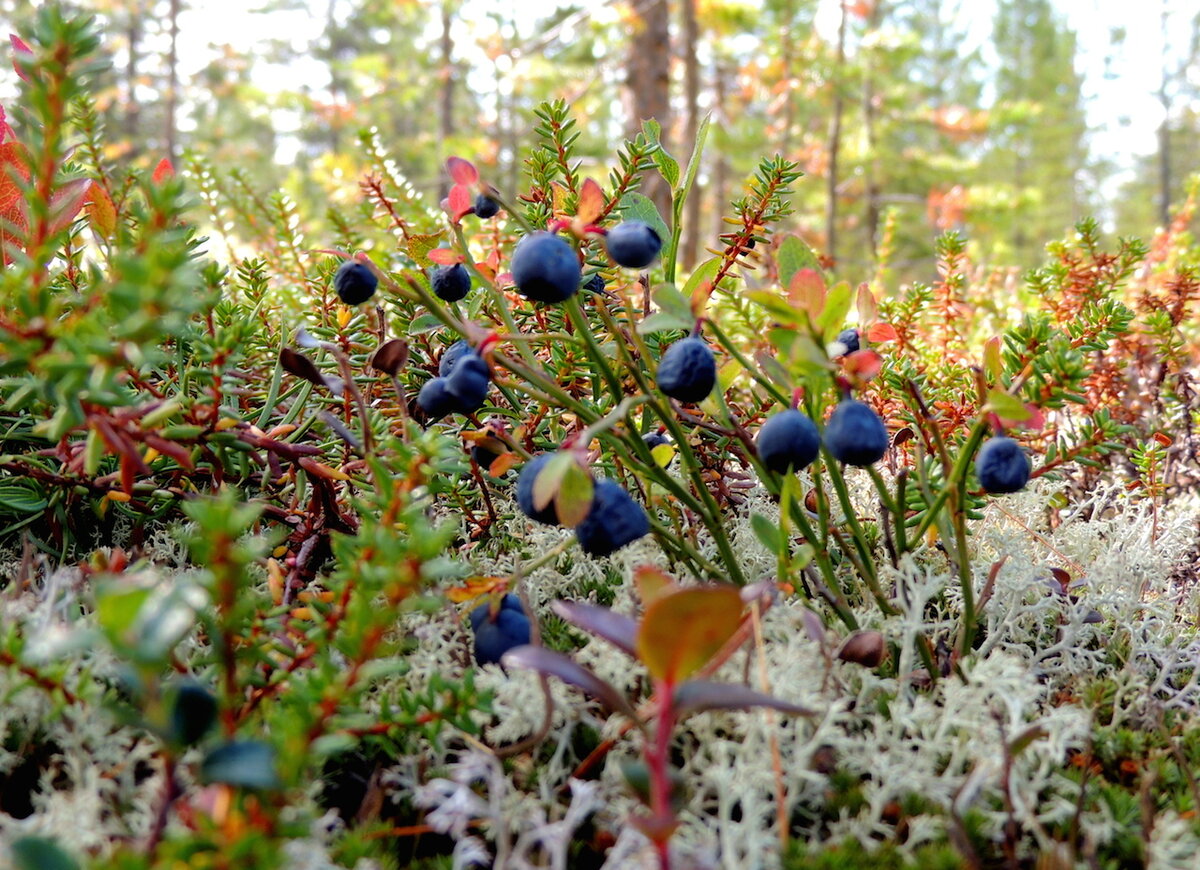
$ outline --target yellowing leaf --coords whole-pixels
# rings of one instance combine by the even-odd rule
[[[674,580],[666,573],[651,565],[641,565],[635,571],[634,578],[643,607],[649,607],[658,597],[671,592],[678,588]]]
[[[741,597],[737,589],[731,586],[706,586],[681,589],[659,597],[647,608],[639,629],[637,644],[639,656],[655,678],[671,683],[685,679],[704,665],[721,649],[738,628],[743,607]]]
[[[589,178],[584,181],[580,190],[576,214],[577,220],[586,225],[594,224],[604,210],[605,202],[605,197],[599,185],[594,179]]]
[[[1032,415],[1030,411],[1020,399],[1002,391],[994,389],[989,392],[987,398],[987,409],[1006,420],[1020,422],[1029,419]]]
[[[112,237],[116,230],[117,222],[117,215],[114,203],[106,190],[98,182],[92,181],[86,205],[87,214],[94,230],[103,238],[107,239]]]
[[[594,482],[590,475],[573,460],[567,467],[559,483],[559,487],[554,499],[556,515],[562,525],[573,528],[581,523],[587,516],[591,508],[594,491]]]

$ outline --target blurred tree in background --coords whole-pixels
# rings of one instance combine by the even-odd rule
[[[523,170],[516,158],[536,122],[532,108],[545,99],[564,98],[574,106],[584,173],[604,176],[598,157],[652,116],[663,125],[662,142],[678,159],[686,159],[704,113],[715,121],[689,212],[681,259],[686,268],[697,263],[722,229],[721,217],[765,147],[798,161],[805,170],[792,228],[851,278],[874,276],[882,251],[899,279],[930,279],[934,239],[946,229],[962,230],[978,263],[1026,268],[1041,261],[1043,240],[1063,236],[1081,215],[1100,214],[1115,232],[1149,237],[1199,166],[1200,17],[1161,2],[1164,46],[1162,88],[1144,99],[1162,102],[1158,153],[1138,156],[1119,176],[1111,155],[1090,153],[1078,40],[1053,0],[763,0],[624,0],[529,3],[501,0],[268,0],[236,17],[238,34],[199,24],[230,10],[215,0],[91,0],[75,3],[100,15],[112,62],[100,101],[104,123],[120,142],[111,158],[146,165],[194,151],[211,167],[213,183],[264,198],[282,186],[297,209],[319,217],[329,205],[355,200],[364,131],[372,130],[412,189],[435,204],[445,190],[441,161],[454,152],[472,157],[491,183],[511,191]],[[32,11],[28,0],[0,0],[0,11],[17,34]],[[646,189],[668,213],[664,193]]]

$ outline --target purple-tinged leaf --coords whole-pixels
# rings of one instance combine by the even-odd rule
[[[584,603],[564,601],[553,602],[551,610],[565,620],[583,630],[606,640],[629,655],[636,657],[637,623],[631,618],[607,608]]]
[[[693,713],[716,709],[730,709],[747,710],[754,707],[766,707],[790,714],[806,716],[816,715],[815,711],[807,708],[749,688],[743,685],[697,680],[691,680],[680,683],[675,692],[675,706],[677,714],[682,717]]]
[[[307,357],[287,347],[280,349],[279,359],[284,370],[313,384],[319,386],[324,385],[324,378],[311,360]]]
[[[523,645],[510,650],[501,657],[501,665],[534,670],[558,678],[569,684],[573,685],[600,701],[611,709],[622,713],[635,722],[640,724],[637,714],[623,695],[615,688],[565,655],[539,646]]]

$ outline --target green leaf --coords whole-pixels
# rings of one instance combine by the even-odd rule
[[[0,514],[15,516],[22,516],[41,513],[47,506],[48,502],[35,483],[29,480],[10,480],[0,481]]]
[[[740,622],[743,606],[739,591],[733,586],[702,586],[682,589],[660,596],[647,606],[638,634],[638,653],[652,675],[657,679],[672,683],[684,679],[707,663],[735,632]]]
[[[680,169],[678,161],[667,152],[661,141],[661,125],[654,119],[644,120],[642,127],[647,139],[657,146],[652,155],[654,161],[663,177],[673,189],[677,187],[680,179]]]
[[[1019,422],[1026,420],[1031,417],[1031,412],[1019,398],[998,389],[993,389],[988,392],[986,407],[990,411],[1005,420]]]
[[[268,744],[258,741],[233,741],[220,746],[209,752],[201,764],[200,775],[203,782],[220,783],[250,789],[273,789],[279,787],[280,782],[276,769],[275,750]]]
[[[826,343],[833,340],[842,329],[853,303],[853,292],[849,284],[843,281],[830,288],[826,297],[825,306],[815,325]]]
[[[406,330],[406,334],[415,335],[430,332],[441,328],[443,325],[442,321],[433,314],[426,313],[415,318],[410,322]]]
[[[783,538],[777,525],[761,514],[752,514],[751,519],[751,526],[756,536],[766,549],[773,553],[779,553],[783,546]]]
[[[562,475],[554,501],[556,514],[561,524],[567,527],[575,527],[585,519],[591,508],[594,491],[594,480],[576,461],[571,461]]]
[[[802,269],[810,269],[819,273],[821,268],[818,258],[809,246],[796,235],[787,235],[779,247],[776,257],[780,285],[785,288],[789,286],[793,276]]]
[[[554,501],[559,489],[563,477],[571,466],[575,464],[575,460],[569,453],[560,451],[553,456],[542,468],[538,473],[533,486],[533,502],[536,510],[542,510]]]
[[[795,327],[802,325],[803,321],[803,313],[790,305],[787,300],[775,292],[764,290],[749,290],[742,293],[743,297],[757,304],[766,310],[767,314],[780,323]]]
[[[696,137],[692,152],[685,170],[683,186],[677,200],[680,210],[693,184],[699,169],[703,151],[707,139],[711,118],[711,113],[707,113],[698,125]]]
[[[617,207],[618,212],[624,221],[641,221],[651,226],[665,243],[671,238],[670,230],[652,200],[642,194],[635,192],[629,192],[622,197]]]
[[[78,870],[78,863],[51,839],[38,836],[24,836],[11,843],[9,849],[14,862],[14,870]]]
[[[719,256],[706,261],[696,268],[689,277],[682,290],[682,295],[690,302],[695,298],[697,291],[707,283],[711,283],[715,278],[719,270],[722,260]]]
[[[672,330],[690,330],[695,322],[690,318],[685,319],[665,312],[659,312],[651,315],[640,322],[637,327],[638,334],[643,335]]]
[[[673,284],[665,283],[657,286],[652,290],[651,297],[653,302],[660,312],[668,313],[682,319],[689,321],[688,329],[690,328],[694,319],[689,300]]]

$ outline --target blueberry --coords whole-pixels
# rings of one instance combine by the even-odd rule
[[[838,460],[852,466],[867,466],[881,459],[889,446],[889,439],[886,427],[876,412],[863,402],[852,399],[845,399],[839,403],[826,424],[824,435],[824,441],[830,452]]]
[[[716,364],[713,352],[701,338],[693,336],[676,342],[662,356],[657,371],[657,382],[660,389],[667,395],[682,402],[698,402],[708,396],[716,382]]]
[[[447,388],[447,380],[442,377],[436,377],[427,382],[421,389],[417,398],[418,405],[430,419],[439,419],[448,415],[457,409],[457,401],[449,392]]]
[[[769,470],[779,473],[787,473],[801,469],[812,463],[819,454],[820,438],[816,425],[808,416],[796,409],[788,409],[773,415],[761,427],[756,438],[756,448],[760,459]]]
[[[598,294],[603,294],[606,289],[606,283],[601,273],[595,272],[583,283],[582,288],[586,291]]]
[[[196,681],[190,679],[180,683],[171,711],[171,721],[170,732],[174,740],[185,746],[192,745],[200,741],[214,724],[218,711],[217,702],[211,693]]]
[[[565,300],[576,293],[580,285],[582,272],[577,255],[570,245],[561,238],[548,232],[541,231],[525,236],[517,246],[511,259],[510,270],[519,293],[529,299],[544,303],[557,303]]]
[[[649,533],[650,529],[649,519],[644,509],[618,484],[610,480],[602,479],[596,481],[592,504],[586,517],[574,530],[584,552],[593,556],[606,556]]]
[[[651,264],[658,256],[662,247],[662,240],[658,233],[648,224],[638,221],[627,221],[614,227],[607,232],[605,240],[609,255],[613,261],[619,265],[630,268],[643,268]]]
[[[490,469],[491,465],[501,454],[495,452],[487,447],[479,445],[474,445],[471,451],[473,459],[480,467],[486,471]]]
[[[528,517],[539,523],[558,526],[559,522],[553,501],[540,510],[535,509],[533,497],[534,484],[537,476],[554,454],[547,453],[538,455],[525,464],[521,471],[517,481],[516,490],[516,498],[519,509]]]
[[[470,345],[464,340],[458,340],[447,348],[443,354],[439,363],[439,375],[446,378],[452,371],[457,362],[466,354],[472,351]]]
[[[434,269],[430,276],[431,288],[437,297],[448,302],[455,302],[465,298],[471,288],[471,276],[461,262],[447,266],[440,266]]]
[[[473,210],[476,216],[482,219],[488,219],[495,216],[500,211],[500,204],[495,200],[485,194],[481,193],[476,196],[473,206]]]
[[[1022,490],[1030,477],[1031,467],[1029,460],[1016,441],[1008,437],[1000,436],[989,439],[980,449],[975,462],[977,476],[982,487],[990,494],[1004,494]]]
[[[845,354],[857,352],[861,348],[859,331],[854,328],[847,328],[838,334],[836,341],[846,347]]]
[[[339,268],[335,274],[333,282],[335,291],[343,303],[350,305],[356,305],[365,302],[373,296],[377,289],[378,279],[374,274],[365,264],[352,260],[347,260]]]
[[[470,620],[474,634],[474,655],[477,665],[498,664],[502,655],[510,649],[531,643],[531,626],[518,597],[510,593],[503,597],[499,609],[493,614],[489,604],[483,604],[470,613]]]
[[[484,405],[491,381],[491,372],[487,363],[473,350],[458,361],[451,372],[446,378],[446,389],[456,404],[455,410],[465,414],[472,413]]]

